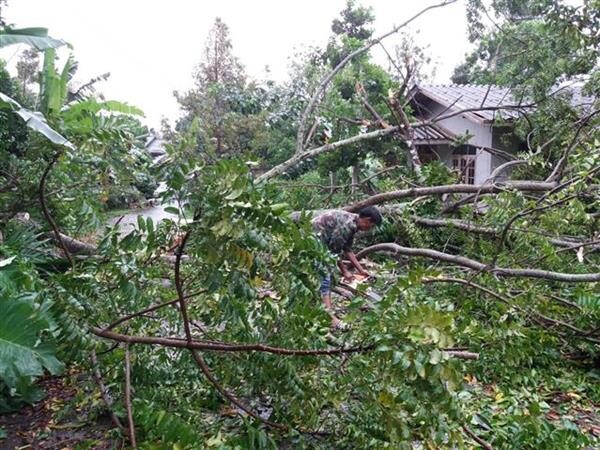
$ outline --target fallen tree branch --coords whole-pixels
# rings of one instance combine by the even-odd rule
[[[514,303],[511,298],[508,298],[486,287],[473,282],[472,280],[467,280],[460,278],[437,276],[439,277],[424,277],[420,281],[427,284],[432,283],[454,283],[472,287],[479,290],[503,303],[524,313],[532,315],[536,317],[536,322],[546,327],[550,325],[566,328],[572,332],[578,337],[593,343],[600,344],[600,340],[590,337],[595,333],[593,332],[582,330],[566,322],[546,316],[534,310],[527,310]]]
[[[478,271],[491,273],[498,276],[509,277],[535,278],[561,282],[579,283],[584,282],[595,282],[600,281],[600,273],[593,273],[579,274],[556,272],[538,269],[503,268],[495,266],[491,266],[483,263],[463,256],[453,255],[426,248],[416,248],[404,247],[394,243],[383,243],[367,247],[357,254],[357,258],[361,258],[369,254],[377,252],[385,252],[397,255],[423,257],[439,261],[443,261],[454,265],[467,268]]]
[[[125,429],[121,422],[112,409],[113,402],[108,389],[105,385],[102,378],[97,357],[95,350],[91,350],[91,354],[92,370],[92,374],[99,388],[101,396],[106,406],[112,421],[119,430],[124,431]]]
[[[372,196],[348,206],[344,209],[351,212],[355,212],[366,206],[376,205],[386,202],[403,198],[417,197],[429,195],[481,193],[483,194],[496,193],[511,189],[519,191],[536,192],[546,192],[556,187],[557,183],[551,183],[538,181],[522,180],[514,180],[501,183],[481,185],[459,184],[455,184],[425,187],[416,187],[387,192]]]
[[[286,356],[337,356],[346,354],[361,353],[368,352],[376,348],[373,344],[351,347],[344,347],[329,349],[295,349],[276,347],[263,344],[247,344],[192,340],[188,343],[187,339],[171,337],[133,336],[102,329],[98,327],[93,327],[89,330],[97,336],[116,341],[132,344],[136,344],[157,345],[167,347],[216,352],[260,352]],[[464,356],[449,348],[448,352],[459,358]],[[462,359],[473,359],[468,357]]]
[[[435,219],[416,216],[411,216],[411,220],[420,225],[431,227],[452,227],[467,232],[485,235],[493,237],[497,237],[500,231],[496,228],[483,226],[470,222],[457,219]],[[595,246],[600,244],[599,240],[579,241],[548,237],[549,242],[560,247],[564,247],[564,250],[572,250],[580,247]]]
[[[479,359],[479,353],[472,352],[464,350],[460,350],[444,349],[443,352],[444,353],[451,357],[454,357],[460,359],[471,360],[475,360]]]
[[[57,240],[71,266],[73,266],[74,262],[68,249],[63,240],[58,226],[50,213],[46,203],[45,194],[46,181],[52,168],[59,158],[61,153],[57,151],[54,155],[44,171],[40,180],[38,191],[39,199],[43,214],[52,229]]]
[[[298,126],[296,142],[296,153],[301,153],[303,150],[303,146],[305,138],[305,131],[307,122],[321,96],[325,93],[327,87],[334,77],[355,57],[367,51],[372,47],[391,35],[396,33],[401,29],[409,24],[428,11],[437,8],[442,7],[455,2],[457,0],[446,0],[441,3],[429,6],[425,8],[407,20],[386,33],[374,39],[370,40],[362,47],[352,52],[340,61],[337,66],[328,73],[321,81],[315,92],[314,92],[301,116]]]
[[[414,129],[410,122],[408,117],[397,97],[391,96],[388,100],[388,104],[393,115],[402,133],[407,146],[413,171],[414,171],[419,181],[423,181],[422,172],[421,174],[422,164],[419,157],[418,150],[415,144]],[[410,70],[407,69],[407,76],[410,76]]]
[[[398,127],[392,127],[362,134],[357,135],[352,137],[331,143],[309,150],[296,154],[286,161],[274,167],[263,174],[256,179],[257,182],[265,181],[276,176],[284,173],[289,169],[295,166],[304,160],[312,158],[320,154],[334,150],[343,146],[359,142],[365,140],[380,138],[398,131]]]
[[[361,134],[315,148],[295,153],[292,157],[268,170],[268,171],[256,178],[257,183],[269,180],[269,179],[284,173],[289,169],[297,165],[304,160],[312,158],[326,152],[332,151],[342,146],[351,144],[365,140],[380,138],[400,131],[400,127],[396,126],[389,126],[388,128]],[[474,108],[469,108],[455,111],[439,117],[434,120],[420,120],[410,123],[411,128],[421,128],[433,125],[440,121],[463,114],[466,112],[477,111],[522,109],[523,105],[499,105],[494,107]],[[502,152],[500,150],[487,148],[482,149],[493,154]],[[398,139],[404,139],[403,135],[397,134]],[[513,157],[506,159],[515,159]]]
[[[368,351],[375,347],[371,345],[355,347],[324,349],[293,349],[277,347],[261,344],[219,343],[195,340],[187,341],[187,339],[141,336],[135,336],[118,333],[97,327],[91,327],[91,332],[97,336],[122,342],[165,346],[166,347],[186,348],[196,350],[220,352],[262,352],[280,355],[297,356],[332,356],[351,353],[358,353]]]
[[[46,233],[45,237],[53,239],[56,243],[67,248],[67,249],[71,254],[80,255],[84,255],[91,256],[97,254],[97,248],[93,245],[86,243],[71,237],[59,232],[58,236],[61,238],[59,239],[55,233]]]
[[[494,450],[492,446],[486,441],[475,434],[468,426],[464,425],[463,424],[462,428],[465,433],[474,440],[486,450]]]

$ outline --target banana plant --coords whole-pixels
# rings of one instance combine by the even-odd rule
[[[68,58],[60,73],[55,69],[56,52],[55,48],[45,49],[40,90],[40,111],[47,117],[55,115],[59,113],[67,101],[68,97],[68,84],[77,68],[77,64],[71,55]]]
[[[65,45],[70,46],[67,42],[48,36],[48,30],[45,28],[35,27],[37,28],[29,28],[15,29],[8,27],[0,28],[0,48],[2,48],[10,45],[23,44],[29,45],[40,51],[44,51],[48,49],[54,49]]]
[[[41,134],[54,144],[71,148],[74,147],[68,140],[50,126],[43,115],[39,112],[35,112],[22,107],[17,101],[6,95],[0,92],[0,110],[8,110],[22,118],[29,128]]]

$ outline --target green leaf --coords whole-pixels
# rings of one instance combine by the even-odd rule
[[[271,210],[275,213],[280,213],[286,211],[288,208],[289,210],[289,204],[285,203],[277,203],[279,204],[275,204],[271,205]]]
[[[53,47],[44,51],[44,55],[43,66],[41,74],[41,88],[40,95],[41,99],[40,104],[40,110],[43,114],[48,115],[52,113],[58,113],[62,107],[61,96],[62,89],[61,84],[61,80],[55,69],[56,51]]]
[[[144,216],[140,215],[137,216],[137,220],[138,228],[141,230],[139,231],[145,232],[146,230],[146,224]]]
[[[152,234],[154,231],[154,226],[153,221],[151,217],[147,217],[146,220],[146,229],[147,229],[149,234]]]
[[[46,368],[52,375],[62,372],[63,366],[55,356],[55,348],[48,342],[40,342],[40,333],[49,327],[49,324],[33,306],[30,302],[22,298],[5,298],[0,299],[0,378],[9,388],[16,388],[23,378],[42,376]]]
[[[43,115],[37,112],[33,112],[20,106],[18,102],[3,93],[0,93],[0,109],[10,109],[24,120],[27,126],[33,130],[38,132],[55,144],[73,149],[73,145],[65,138],[48,125]]]
[[[426,373],[425,368],[419,361],[415,360],[414,363],[415,369],[417,373],[420,377],[424,379],[426,377]]]
[[[77,64],[74,59],[71,54],[64,66],[62,71],[60,75],[59,90],[59,110],[66,103],[68,95],[68,84],[74,72],[77,68]]]
[[[244,192],[244,188],[240,188],[235,190],[224,198],[227,200],[234,200],[241,196]]]
[[[14,111],[21,108],[21,107],[18,102],[8,96],[4,94],[0,93],[0,109],[9,109],[13,111]]]
[[[430,364],[434,365],[438,364],[441,360],[443,355],[442,356],[442,352],[438,349],[433,349],[430,353],[429,357],[430,356],[429,360]]]
[[[73,149],[73,145],[64,137],[49,126],[41,113],[32,112],[23,108],[14,112],[21,117],[29,128],[41,134],[55,144]]]
[[[12,262],[16,257],[16,255],[2,260],[0,260],[0,268],[11,264]]]
[[[109,101],[99,102],[95,99],[91,98],[91,99],[76,103],[68,107],[64,112],[67,117],[77,115],[83,112],[87,112],[93,114],[103,111],[112,112],[116,112],[124,114],[140,116],[144,116],[144,113],[141,109],[123,102],[111,100]]]
[[[48,36],[48,30],[45,28],[30,28],[14,29],[6,28],[0,31],[0,48],[5,47],[10,45],[23,44],[29,45],[41,51],[53,48],[57,48],[69,44],[62,40],[53,38]]]

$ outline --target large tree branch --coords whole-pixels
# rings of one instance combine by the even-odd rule
[[[284,173],[291,168],[297,165],[303,161],[314,157],[326,152],[332,151],[342,146],[356,143],[365,140],[380,138],[397,132],[402,129],[397,126],[390,126],[387,128],[362,134],[297,153],[289,159],[275,166],[257,178],[256,182],[262,182]],[[498,106],[478,108],[468,108],[454,111],[431,120],[420,120],[408,123],[411,128],[420,128],[433,125],[440,121],[460,115],[468,112],[479,111],[523,109],[524,105],[498,105]],[[497,154],[504,155],[505,159],[514,159],[513,156],[500,150],[486,147],[482,149],[493,154]],[[403,135],[397,134],[399,139],[404,139]]]
[[[105,329],[94,327],[90,329],[94,335],[116,341],[122,342],[165,346],[166,347],[184,348],[192,350],[196,350],[218,352],[257,352],[268,353],[287,356],[336,356],[338,355],[364,352],[375,348],[371,345],[352,347],[344,347],[329,349],[295,349],[276,347],[263,344],[251,344],[225,343],[195,340],[187,341],[187,339],[157,337],[145,336],[135,336],[118,333]]]
[[[62,154],[58,151],[52,158],[44,171],[40,180],[38,191],[39,199],[43,214],[49,224],[53,230],[54,234],[68,261],[73,267],[73,260],[69,251],[63,240],[58,226],[50,213],[46,203],[45,192],[46,182],[52,168]]]
[[[380,138],[398,131],[398,127],[390,127],[385,129],[375,131],[362,134],[321,146],[313,149],[298,153],[286,161],[274,167],[257,178],[257,182],[261,182],[282,174],[286,172],[289,169],[297,165],[304,160],[312,158],[326,152],[332,151],[343,146],[352,144],[366,140]]]
[[[493,227],[484,226],[457,219],[435,219],[416,216],[411,216],[411,220],[420,225],[428,227],[450,227],[471,233],[479,234],[494,237],[498,237],[501,230]],[[580,241],[582,240],[567,239],[547,236],[549,242],[557,246],[562,247],[566,250],[571,250],[591,246],[594,250],[599,243],[599,240]]]
[[[427,258],[478,271],[491,273],[498,276],[507,277],[534,278],[560,282],[580,283],[583,282],[596,282],[600,281],[600,273],[592,273],[580,274],[556,272],[538,269],[524,268],[506,268],[488,265],[473,259],[457,255],[453,255],[446,253],[430,249],[405,247],[394,243],[383,243],[367,247],[356,255],[360,258],[372,253],[383,252],[399,255]]]
[[[94,255],[98,253],[97,247],[91,244],[86,243],[71,237],[59,232],[58,235],[55,233],[46,233],[45,236],[52,239],[59,245],[64,246],[71,254],[80,255],[85,255],[89,256]]]
[[[306,124],[320,98],[325,92],[332,79],[355,57],[367,51],[372,47],[391,35],[396,33],[401,29],[409,24],[428,11],[437,8],[456,2],[456,0],[446,0],[441,3],[429,6],[425,8],[407,20],[386,33],[376,38],[369,41],[362,47],[349,54],[333,69],[322,79],[318,87],[311,97],[302,115],[298,126],[296,142],[296,153],[300,153],[304,150],[303,146],[305,137]]]
[[[460,184],[456,184],[427,187],[416,187],[383,193],[372,196],[344,208],[348,211],[354,212],[366,206],[375,205],[394,200],[405,198],[411,198],[430,195],[453,194],[480,194],[497,193],[511,189],[519,191],[538,192],[546,192],[557,186],[557,183],[525,180],[526,181],[509,181],[501,183],[480,185]]]
[[[415,144],[415,140],[414,129],[403,107],[395,96],[393,96],[388,99],[388,103],[394,117],[404,137],[404,140],[407,146],[412,165],[412,168],[420,181],[423,181],[421,174],[421,170],[422,164],[420,160],[417,148]]]

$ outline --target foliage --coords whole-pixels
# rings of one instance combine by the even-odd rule
[[[468,55],[465,63],[457,68],[453,81],[457,83],[472,82],[486,84],[490,83],[513,87],[518,86],[535,99],[546,97],[550,88],[559,82],[596,71],[599,44],[598,21],[599,8],[597,0],[586,0],[580,9],[562,1],[557,2],[543,0],[534,2],[516,1],[485,2],[480,0],[471,0],[468,4],[471,38],[479,46],[472,54]]]
[[[47,28],[33,28],[15,29],[4,25],[0,31],[0,48],[17,44],[26,44],[36,48],[38,50],[42,51],[68,45],[65,41],[49,37]]]
[[[177,99],[183,109],[191,118],[199,117],[205,127],[204,133],[206,141],[201,144],[203,150],[216,152],[218,156],[229,153],[235,154],[235,133],[228,132],[228,127],[235,127],[239,114],[236,114],[243,108],[247,100],[244,96],[245,76],[242,66],[232,53],[232,46],[227,25],[217,17],[206,42],[203,59],[194,75],[195,88],[182,95],[175,93]]]
[[[17,116],[8,113],[4,108],[0,108],[0,149],[3,154],[9,153],[14,154],[23,154],[26,148],[28,140],[27,137],[27,128]],[[27,106],[31,106],[29,99],[23,96],[23,91],[16,80],[12,79],[5,67],[4,61],[0,61],[0,92],[9,97],[13,98],[19,103]]]
[[[85,373],[98,369],[115,403],[106,407],[125,420],[125,341],[131,354],[133,418],[141,448],[197,448],[200,441],[208,448],[469,448],[474,434],[497,448],[583,448],[597,443],[571,415],[598,404],[598,283],[566,283],[526,276],[507,277],[501,268],[538,269],[540,273],[596,274],[599,270],[598,252],[592,240],[598,238],[599,118],[592,116],[577,140],[578,113],[559,100],[544,103],[515,129],[535,147],[552,138],[555,146],[517,155],[527,163],[512,174],[544,181],[562,155],[568,163],[562,183],[544,192],[523,192],[501,183],[496,194],[478,193],[474,205],[451,193],[405,197],[386,205],[384,226],[356,241],[357,246],[386,241],[416,250],[435,250],[434,257],[404,256],[400,253],[372,255],[372,270],[378,277],[347,300],[336,298],[337,313],[353,326],[344,334],[333,331],[318,294],[319,276],[336,262],[312,232],[309,210],[344,206],[373,194],[456,184],[456,174],[438,161],[424,166],[419,179],[405,164],[406,142],[390,137],[332,151],[290,171],[287,179],[257,184],[253,172],[259,166],[285,160],[295,148],[295,124],[316,83],[339,59],[371,37],[372,12],[350,1],[331,27],[334,34],[326,50],[310,50],[294,60],[294,78],[284,85],[248,81],[233,54],[227,27],[217,19],[196,75],[196,88],[179,98],[187,115],[169,135],[167,162],[153,174],[140,146],[147,131],[136,116],[142,112],[124,103],[68,96],[68,88],[75,64],[71,58],[58,71],[52,49],[45,51],[39,112],[24,97],[17,80],[3,77],[2,118],[24,117],[39,119],[0,130],[14,141],[1,152],[2,238],[0,242],[0,348],[3,409],[38,398],[32,388],[36,376],[61,369],[59,359]],[[390,122],[388,90],[399,91],[402,79],[372,62],[366,53],[339,73],[321,102],[311,146],[364,133],[365,101]],[[529,63],[517,57],[496,72],[533,94],[556,80],[558,72],[541,73],[561,29],[561,13],[576,21],[580,12],[538,1],[528,7],[524,2],[494,2],[495,10],[511,15],[537,15],[514,24],[520,36],[531,34],[533,43],[549,42]],[[107,205],[120,206],[140,191],[151,194],[155,177],[163,181],[162,206],[172,217],[158,222],[140,215],[133,230],[105,225],[101,212]],[[69,235],[96,234],[91,253],[67,256],[54,243],[56,228]],[[455,220],[442,228],[422,227],[417,218]],[[451,261],[458,256],[484,262],[478,271]],[[489,40],[512,40],[512,24]],[[354,184],[352,165],[364,172],[363,183]],[[477,361],[455,357],[465,350],[479,354]],[[98,353],[99,367],[90,368],[89,351]],[[580,248],[555,246],[560,239],[579,243]],[[591,40],[585,39],[578,50],[588,55]],[[481,11],[481,2],[471,2],[470,15]],[[559,395],[568,396],[568,405],[558,402]],[[36,207],[42,199],[47,212]],[[470,222],[467,230],[455,224]]]
[[[17,407],[23,402],[33,402],[39,400],[43,394],[34,385],[35,379],[43,375],[45,370],[53,374],[61,373],[63,367],[56,357],[56,339],[60,331],[55,315],[52,310],[53,302],[45,296],[42,282],[35,270],[36,266],[41,266],[47,262],[49,257],[46,246],[39,243],[32,231],[16,223],[11,223],[5,231],[9,231],[8,237],[0,246],[0,309],[2,313],[0,319],[0,411],[6,412]]]

